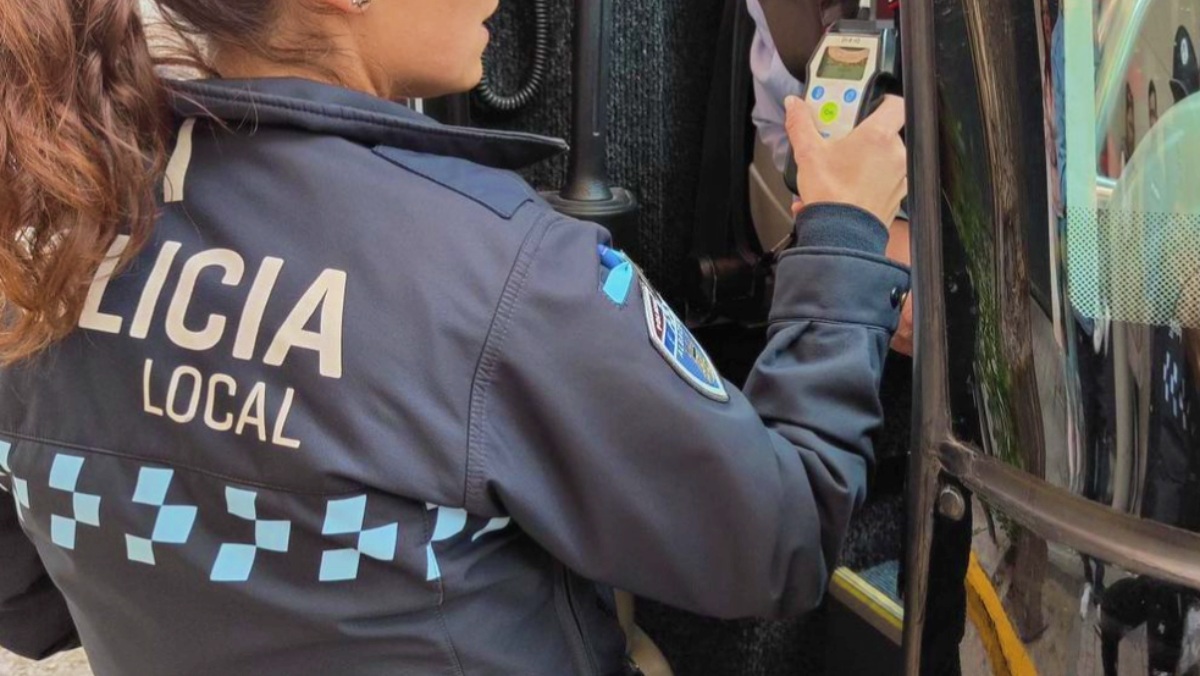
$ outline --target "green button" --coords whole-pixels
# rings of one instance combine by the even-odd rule
[[[819,112],[819,118],[822,123],[829,124],[833,123],[838,118],[840,111],[839,105],[833,102],[830,102],[823,105]]]

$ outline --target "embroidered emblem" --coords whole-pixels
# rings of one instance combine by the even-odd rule
[[[651,342],[678,374],[695,389],[711,399],[721,402],[729,401],[729,396],[722,379],[706,352],[666,302],[643,281],[642,290],[647,325]]]

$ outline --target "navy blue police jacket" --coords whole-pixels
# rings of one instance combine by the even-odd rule
[[[876,388],[908,272],[882,258],[886,233],[877,220],[848,206],[811,206],[798,220],[798,245],[780,259],[768,342],[743,392],[723,381],[682,323],[598,226],[558,215],[511,170],[561,152],[563,143],[543,137],[445,127],[397,104],[305,80],[173,82],[179,130],[161,190],[162,212],[151,240],[124,272],[106,262],[96,274],[76,332],[47,351],[0,374],[0,602],[0,645],[29,657],[43,656],[82,643],[98,676],[317,674],[615,674],[624,668],[624,644],[613,608],[612,587],[714,617],[779,616],[802,612],[820,601],[852,514],[863,501],[881,409]]]

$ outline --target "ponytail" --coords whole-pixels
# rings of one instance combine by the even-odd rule
[[[0,14],[0,364],[7,364],[35,354],[70,333],[76,326],[92,279],[118,233],[131,237],[117,262],[122,268],[144,245],[152,229],[156,210],[154,192],[164,163],[170,120],[162,84],[156,74],[136,0],[8,0]]]

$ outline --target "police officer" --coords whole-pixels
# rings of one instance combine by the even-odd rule
[[[158,0],[165,18],[204,40],[211,80],[163,81],[154,75],[135,0],[55,0],[6,6],[0,17],[0,290],[5,302],[0,391],[0,635],[0,645],[36,658],[83,642],[96,674],[615,674],[626,668],[610,585],[701,613],[724,617],[788,615],[818,603],[851,515],[864,498],[873,431],[879,426],[878,376],[909,274],[881,254],[905,185],[901,102],[892,99],[846,140],[826,143],[793,101],[792,141],[803,167],[797,247],[782,256],[769,341],[743,393],[726,383],[678,318],[600,227],[558,216],[512,170],[560,152],[562,143],[533,135],[443,127],[388,100],[466,90],[478,81],[494,0]]]

